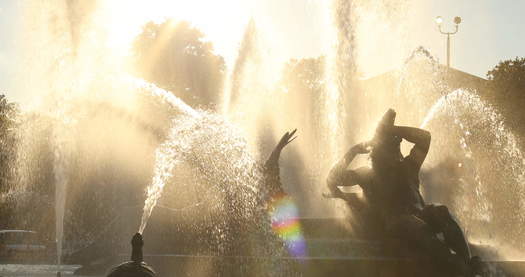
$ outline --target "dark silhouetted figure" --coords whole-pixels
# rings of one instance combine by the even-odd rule
[[[279,161],[280,155],[285,146],[291,142],[297,137],[293,137],[298,129],[296,129],[291,132],[286,132],[282,137],[270,155],[267,161],[265,162],[264,167],[265,182],[268,190],[268,195],[271,197],[284,193],[280,179],[280,172]]]
[[[471,276],[479,271],[479,257],[471,258],[470,251],[462,231],[445,206],[426,205],[419,191],[419,172],[429,150],[431,138],[430,132],[417,128],[394,125],[396,114],[394,110],[390,109],[385,113],[378,126],[372,141],[353,146],[345,155],[343,159],[334,166],[328,177],[327,184],[332,196],[344,199],[351,205],[358,203],[356,199],[351,199],[337,187],[359,185],[362,189],[368,205],[381,220],[386,234],[393,236],[414,249],[418,249],[429,254],[437,264],[444,268],[451,269],[453,273],[465,276]],[[348,166],[357,155],[370,153],[372,168],[364,167],[348,170]],[[408,156],[403,156],[400,150],[400,145],[403,139],[414,144]],[[438,233],[443,235],[444,241],[439,238]]]
[[[131,240],[132,248],[131,261],[126,262],[119,265],[111,270],[107,276],[108,277],[154,277],[155,273],[153,269],[144,262],[143,261],[143,253],[142,249],[144,244],[142,236],[140,233],[136,233]]]

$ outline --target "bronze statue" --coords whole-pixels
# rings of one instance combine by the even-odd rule
[[[419,190],[419,172],[428,152],[430,146],[431,136],[428,131],[417,128],[394,125],[396,114],[394,110],[390,109],[385,114],[381,120],[371,141],[355,145],[345,154],[344,158],[333,167],[327,179],[327,184],[330,191],[330,196],[344,199],[351,205],[358,203],[356,199],[349,198],[339,187],[359,185],[363,190],[367,205],[375,211],[374,215],[380,219],[386,234],[401,241],[411,247],[419,249],[430,255],[436,263],[450,269],[456,273],[469,276],[475,274],[479,271],[480,261],[478,257],[472,257],[466,240],[462,231],[445,206],[427,205],[424,201]],[[358,154],[369,154],[371,159],[372,167],[362,167],[355,169],[346,169],[352,161]],[[408,156],[403,156],[400,150],[402,139],[414,144]],[[443,234],[443,241],[439,238],[438,234]]]

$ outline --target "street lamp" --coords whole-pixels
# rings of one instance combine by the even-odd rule
[[[447,67],[451,68],[450,67],[450,35],[456,34],[458,31],[458,27],[461,22],[461,17],[457,16],[455,17],[453,21],[455,24],[455,30],[452,32],[446,32],[442,31],[442,27],[443,19],[441,16],[437,16],[435,19],[435,21],[438,26],[440,33],[446,35],[447,37]]]

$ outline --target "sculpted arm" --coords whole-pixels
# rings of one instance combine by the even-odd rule
[[[427,131],[422,129],[412,127],[398,126],[393,126],[391,130],[393,134],[415,144],[410,153],[407,157],[417,168],[420,168],[424,161],[428,153],[430,145],[431,138],[431,134]]]
[[[347,168],[349,165],[357,155],[362,154],[368,153],[367,144],[365,143],[354,145],[335,166],[331,169],[327,179],[327,186],[329,190],[333,197],[340,197],[342,194],[341,190],[337,187],[342,186],[352,186],[356,185],[361,184],[361,175],[359,170],[348,170]]]
[[[273,192],[282,191],[282,187],[280,179],[280,174],[279,161],[280,155],[285,146],[291,142],[297,137],[294,137],[297,129],[290,132],[286,132],[282,137],[270,155],[270,156],[264,165],[264,173],[266,181],[266,185],[268,186],[270,192],[275,193]]]

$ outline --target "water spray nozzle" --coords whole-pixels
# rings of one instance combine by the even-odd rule
[[[135,262],[142,262],[143,260],[143,254],[142,250],[144,243],[142,235],[140,233],[136,233],[132,238],[131,243],[132,247],[132,251],[131,260]]]

